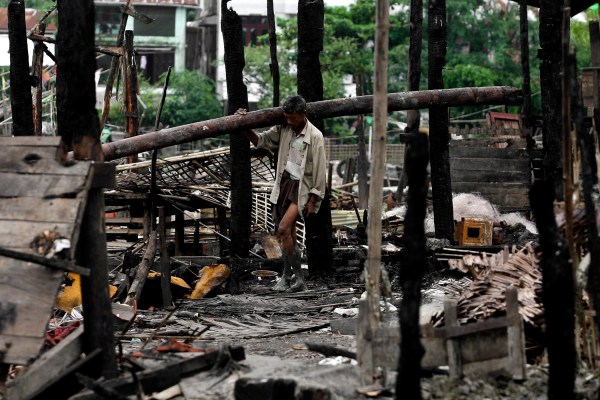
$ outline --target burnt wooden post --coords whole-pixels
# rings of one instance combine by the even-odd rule
[[[538,57],[541,62],[540,67],[541,97],[543,124],[542,128],[544,153],[544,166],[547,179],[553,183],[555,198],[559,200],[563,199],[562,180],[562,123],[561,119],[562,111],[561,80],[560,76],[562,64],[561,57],[561,51],[562,1],[548,0],[540,0],[540,29],[539,34],[541,47],[538,52]]]
[[[409,80],[408,87],[408,91],[418,91],[420,87],[421,64],[422,40],[423,0],[411,0],[410,11],[410,35],[409,52],[408,75]],[[407,125],[405,131],[409,134],[418,134],[420,125],[420,110],[407,110]],[[409,147],[409,142],[405,143],[404,159],[404,163],[397,190],[396,197],[399,205],[401,203],[404,189],[406,185],[407,176],[406,172]]]
[[[225,254],[225,250],[228,245],[228,241],[224,238],[229,237],[228,222],[226,210],[222,207],[218,207],[216,210],[216,216],[220,234],[218,239],[219,241],[219,254],[222,258]]]
[[[32,96],[31,95],[32,79],[29,73],[29,66],[25,17],[25,4],[24,0],[11,0],[8,6],[8,28],[10,63],[10,67],[11,105],[13,125],[12,134],[16,136],[25,136],[33,134]]]
[[[521,109],[521,117],[523,125],[523,128],[529,128],[531,125],[531,98],[530,75],[529,52],[528,27],[528,17],[527,15],[528,9],[526,0],[521,0],[520,5],[520,50],[521,54],[522,76],[523,105]]]
[[[600,26],[598,20],[589,20],[589,26],[590,46],[592,66],[596,67],[600,66]]]
[[[548,399],[574,399],[575,366],[576,358],[574,330],[575,326],[574,317],[574,284],[570,254],[564,238],[559,233],[555,218],[553,201],[555,192],[555,184],[550,180],[534,182],[530,194],[531,205],[539,234],[539,239],[542,251],[541,263],[542,271],[542,295],[544,306],[547,329],[547,346],[549,362]]]
[[[448,107],[431,107],[429,111],[430,117],[430,142],[431,178],[435,232],[436,238],[443,238],[452,241],[454,228],[452,194],[449,152],[449,142],[450,138],[448,124],[449,124]],[[445,64],[446,49],[447,45],[446,5],[445,0],[429,0],[428,29],[429,89],[442,89],[444,85],[442,70]]]
[[[297,82],[298,92],[307,102],[311,102],[323,100],[323,82],[319,57],[320,53],[323,49],[324,15],[324,4],[323,0],[298,0],[298,39]],[[324,129],[322,119],[309,118],[311,121],[322,133]]]
[[[168,247],[166,237],[165,212],[164,207],[158,207],[158,215],[159,221],[158,226],[158,230],[160,245],[160,261],[161,283],[162,298],[163,308],[169,308],[172,304],[172,295],[170,285],[171,273],[170,264],[170,260],[168,252]]]
[[[45,45],[42,41],[36,41],[33,52],[32,67],[33,70],[32,75],[35,80],[33,108],[33,132],[35,136],[41,136],[42,132],[42,116],[43,112],[42,107],[43,81],[43,61]],[[44,36],[46,26],[44,22],[36,26],[34,32]]]
[[[193,255],[195,256],[199,256],[201,251],[200,240],[200,221],[196,220],[194,222],[193,247]]]
[[[271,74],[273,81],[273,99],[272,103],[273,107],[279,106],[280,98],[280,75],[277,54],[277,46],[276,25],[274,13],[273,0],[267,0],[267,10],[268,32],[269,36],[270,58],[271,61],[269,65]]]
[[[356,158],[357,162],[359,206],[362,209],[367,209],[369,204],[368,197],[369,186],[368,177],[369,161],[368,163],[367,148],[365,138],[365,119],[364,115],[360,115],[357,120],[356,133],[358,142],[357,146],[358,154]],[[357,83],[357,92],[359,86]]]
[[[298,66],[297,82],[298,92],[308,102],[319,101],[323,99],[323,81],[319,56],[323,49],[324,17],[324,0],[298,0]],[[328,275],[332,268],[332,250],[331,237],[332,231],[331,212],[329,202],[329,194],[327,190],[318,213],[309,218],[305,222],[306,233],[305,242],[309,276]],[[311,122],[322,132],[324,131],[324,124],[322,119],[309,118]]]
[[[125,41],[123,62],[125,71],[124,76],[124,94],[126,123],[125,138],[137,136],[139,127],[139,119],[137,95],[138,85],[133,43],[133,31],[129,30],[125,32]],[[137,154],[129,155],[127,162],[130,163],[137,162],[138,159]]]
[[[597,181],[596,163],[595,156],[596,149],[595,142],[593,135],[589,133],[592,126],[592,119],[584,117],[582,100],[580,96],[579,86],[576,76],[576,67],[575,63],[571,63],[571,71],[570,76],[571,86],[571,102],[574,113],[574,119],[578,145],[581,156],[582,190],[585,207],[586,226],[588,230],[587,238],[590,255],[590,263],[588,273],[588,287],[594,309],[597,316],[600,315],[600,240],[598,236],[598,228],[596,222],[597,215],[593,198],[594,186]],[[595,318],[596,328],[600,333],[600,318]],[[594,105],[594,112],[596,114],[597,104]]]
[[[245,259],[248,255],[250,248],[250,236],[252,193],[250,162],[250,141],[243,135],[230,134],[231,173],[231,199],[230,254],[233,260],[238,256]],[[226,72],[228,103],[227,115],[232,115],[239,108],[248,109],[247,88],[243,81],[243,69],[245,65],[244,46],[242,39],[242,21],[237,13],[227,6],[227,0],[221,2],[222,12],[221,24],[225,51],[224,57]]]
[[[98,115],[95,109],[95,86],[94,75],[96,67],[94,45],[94,5],[92,0],[71,1],[65,0],[58,0],[57,66],[60,71],[57,78],[58,131],[66,147],[73,149],[74,159],[82,159],[102,161],[103,157],[100,141]],[[81,278],[82,298],[85,322],[84,351],[89,354],[98,349],[102,350],[101,360],[103,376],[111,377],[117,374],[115,355],[113,320],[107,282],[108,278],[105,223],[105,212],[103,191],[102,187],[93,187],[89,192],[76,257],[77,264],[89,267],[91,276]]]
[[[399,271],[401,280],[403,297],[399,310],[400,332],[400,354],[396,392],[401,393],[408,398],[415,399],[421,398],[420,378],[421,360],[424,354],[424,350],[420,342],[419,313],[421,302],[421,283],[423,268],[427,265],[424,222],[426,212],[427,178],[427,165],[429,161],[428,141],[427,134],[417,134],[410,137],[410,141],[407,145],[406,173],[408,182],[407,210],[405,220],[405,231],[404,236],[406,240],[402,263]]]
[[[108,75],[105,90],[102,114],[99,122],[101,131],[109,114],[110,108],[110,103],[114,81],[118,73],[121,61],[119,58],[113,57],[111,60],[111,64]],[[117,39],[116,48],[122,48],[124,41],[124,34],[126,27],[128,18],[128,14],[122,11]],[[128,10],[132,0],[127,0],[125,6]]]
[[[180,256],[184,254],[185,240],[184,212],[181,210],[175,209],[175,255]]]

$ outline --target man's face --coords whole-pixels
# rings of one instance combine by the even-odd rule
[[[304,122],[306,116],[306,112],[296,113],[297,112],[293,112],[291,113],[284,113],[285,118],[288,126],[295,130],[300,129],[298,128],[303,128]]]

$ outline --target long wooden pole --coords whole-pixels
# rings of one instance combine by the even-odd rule
[[[248,129],[260,128],[285,123],[285,119],[281,108],[270,108],[248,113],[244,115],[232,115],[161,130],[130,138],[104,144],[102,147],[106,160],[113,160],[129,155],[202,139],[216,137],[234,132],[242,132]],[[490,87],[428,90],[388,94],[387,111],[394,111],[425,108],[433,106],[448,106],[481,105],[499,104],[516,105],[521,103],[521,91],[512,87],[500,86]],[[308,119],[313,120],[341,116],[367,114],[373,112],[373,96],[361,96],[357,97],[320,101],[307,104]]]
[[[389,28],[389,0],[378,0],[376,7],[375,69],[373,108],[373,132],[371,161],[371,180],[369,188],[369,201],[367,234],[368,238],[368,251],[365,282],[367,296],[366,301],[366,307],[362,307],[361,311],[367,311],[367,315],[360,318],[366,322],[360,326],[367,329],[358,336],[362,342],[361,348],[368,351],[359,351],[362,370],[362,377],[365,384],[372,384],[375,365],[371,358],[373,354],[372,343],[369,339],[374,331],[379,327],[380,317],[380,309],[379,302],[380,298],[381,228],[381,206],[383,199],[382,191],[385,166],[385,154],[388,104],[387,99],[387,67]]]

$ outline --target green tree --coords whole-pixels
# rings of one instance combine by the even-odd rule
[[[215,85],[211,79],[197,71],[184,70],[173,74],[170,79],[168,91],[161,116],[161,122],[163,126],[177,126],[219,117],[223,115],[223,108],[221,103],[215,95]],[[166,75],[164,73],[156,84],[146,86],[141,92],[141,97],[147,108],[144,115],[144,120],[140,122],[146,126],[154,126],[156,115],[162,94],[162,89]]]

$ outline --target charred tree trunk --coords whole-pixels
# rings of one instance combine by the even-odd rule
[[[532,209],[535,217],[542,253],[541,264],[543,276],[543,299],[547,329],[547,346],[549,361],[548,399],[564,400],[574,399],[575,364],[576,358],[574,332],[574,284],[569,252],[564,238],[560,235],[557,227],[553,208],[554,188],[553,181],[539,181],[534,183],[530,193]]]
[[[323,99],[323,84],[319,54],[323,50],[324,16],[324,0],[299,0],[298,7],[298,74],[297,79],[298,93],[304,97],[307,102],[319,101]],[[318,213],[305,221],[306,234],[305,241],[308,266],[310,276],[325,275],[331,273],[332,257],[332,244],[331,240],[332,228],[331,211],[329,201],[329,191],[327,190]],[[324,128],[323,119],[311,119],[312,123],[323,133]]]
[[[409,79],[408,86],[408,91],[418,91],[420,87],[421,64],[422,40],[423,0],[411,0],[410,13],[410,35],[409,54],[408,75]],[[411,134],[416,134],[419,132],[420,120],[420,110],[407,110],[407,122],[406,133]],[[409,146],[406,142],[404,156],[404,163],[398,186],[396,197],[399,204],[401,203],[404,189],[406,185],[407,176],[406,174],[408,151]]]
[[[66,147],[73,149],[75,159],[102,161],[103,157],[100,141],[98,115],[95,108],[95,83],[94,76],[96,67],[94,45],[94,4],[92,0],[71,1],[67,0],[58,0],[57,68],[60,72],[57,77],[58,130]],[[90,276],[81,278],[85,324],[84,350],[87,354],[96,349],[102,349],[102,369],[104,377],[111,377],[117,374],[115,355],[113,319],[107,283],[108,278],[105,224],[104,196],[102,188],[91,188],[89,192],[76,253],[76,263],[90,267]]]
[[[25,4],[24,0],[11,0],[8,6],[9,51],[10,53],[10,84],[12,119],[13,123],[12,134],[16,136],[34,135],[32,108],[33,106],[31,93],[32,79],[29,73],[29,66],[25,17]]]
[[[431,163],[431,177],[435,231],[435,236],[453,241],[454,226],[449,153],[449,116],[447,107],[431,107],[429,112],[430,116],[430,158],[435,161]],[[446,18],[446,5],[445,0],[429,0],[428,24],[429,24],[428,46],[429,69],[429,89],[443,89],[444,85],[442,71],[444,65],[447,45]]]
[[[405,222],[405,233],[406,241],[403,261],[399,272],[402,286],[403,297],[399,312],[399,317],[401,333],[400,355],[396,393],[402,393],[402,398],[421,399],[420,380],[420,366],[424,351],[420,341],[419,311],[421,302],[421,281],[424,267],[426,263],[426,252],[424,222],[426,212],[427,178],[427,166],[429,158],[427,135],[423,134],[415,134],[407,144],[408,148],[406,165],[409,190],[407,200],[407,210]]]
[[[539,35],[541,48],[538,52],[538,57],[541,61],[540,70],[542,114],[543,120],[542,128],[544,152],[544,165],[546,178],[553,183],[555,198],[559,200],[563,199],[562,179],[562,123],[561,119],[562,113],[561,79],[560,75],[562,66],[561,55],[562,1],[540,0],[540,31]]]
[[[230,254],[232,259],[248,257],[250,246],[250,231],[252,196],[250,164],[250,147],[248,139],[244,135],[230,134],[231,167],[231,199]],[[223,0],[222,5],[222,18],[221,22],[225,53],[224,57],[226,72],[228,103],[227,113],[231,115],[239,108],[248,109],[247,88],[243,81],[243,69],[245,65],[244,50],[242,35],[242,20],[235,11],[227,7],[227,0]]]
[[[270,65],[270,70],[273,81],[273,101],[272,103],[273,107],[278,107],[280,103],[280,75],[277,54],[277,46],[276,25],[273,6],[273,0],[267,0],[267,13],[269,37],[270,55],[271,62]]]
[[[528,19],[527,15],[528,7],[526,1],[522,0],[520,4],[520,45],[521,53],[522,77],[523,105],[521,111],[521,116],[524,128],[529,128],[531,125],[531,98],[530,75],[529,52],[528,27]]]

